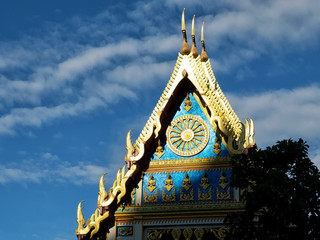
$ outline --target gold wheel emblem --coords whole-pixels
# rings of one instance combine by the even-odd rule
[[[209,130],[207,125],[201,117],[194,115],[187,114],[179,117],[172,121],[171,125],[167,129],[166,135],[169,148],[175,153],[181,156],[192,156],[200,152],[204,149],[208,142],[209,138]]]

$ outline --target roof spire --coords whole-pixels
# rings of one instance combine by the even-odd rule
[[[181,24],[183,36],[183,43],[181,49],[181,53],[184,55],[188,55],[190,52],[190,48],[187,42],[187,38],[186,33],[185,23],[184,14],[185,8],[184,8],[182,13],[182,17]]]
[[[199,55],[196,47],[195,36],[194,23],[195,15],[193,16],[192,25],[192,45],[191,52],[194,58],[195,58]]]
[[[204,36],[203,30],[204,28],[204,23],[203,21],[201,31],[201,35],[202,51],[200,57],[202,62],[206,62],[208,60],[208,56],[205,49]]]

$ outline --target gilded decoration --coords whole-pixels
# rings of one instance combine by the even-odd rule
[[[147,240],[162,240],[166,239],[166,240],[170,239],[177,240],[183,240],[181,239],[187,240],[194,239],[193,234],[197,240],[210,239],[214,239],[223,240],[225,239],[229,230],[229,229],[225,227],[220,227],[222,228],[198,228],[194,229],[190,228],[181,229],[177,228],[171,229],[151,229],[147,230]],[[181,235],[183,235],[182,239]]]
[[[180,194],[180,201],[194,201],[194,189],[191,189],[190,193],[184,193],[181,189]]]
[[[135,204],[135,200],[136,188],[134,188],[131,193],[131,205],[134,205]]]
[[[212,185],[209,182],[209,180],[206,171],[204,171],[200,186],[198,189],[198,200],[201,201],[211,201],[212,199],[212,187],[209,187]],[[209,189],[206,193],[205,191],[209,188]]]
[[[173,181],[171,176],[169,172],[168,171],[167,180],[166,178],[164,189],[165,187],[168,192],[172,190],[171,189],[175,186],[173,186]]]
[[[150,175],[150,180],[148,182],[148,186],[146,188],[151,192],[152,192],[157,188],[152,172]]]
[[[229,185],[228,180],[223,170],[222,170],[220,179],[219,180],[219,186],[223,188],[221,189],[225,189],[228,185],[228,183]]]
[[[157,240],[162,239],[163,235],[170,232],[170,230],[163,229],[161,230],[151,229],[153,230],[148,230],[147,233],[147,240]]]
[[[227,187],[227,191],[225,192],[220,191],[219,187],[216,188],[216,194],[217,200],[231,200],[231,189],[230,185],[228,188],[229,182],[228,184],[228,180],[223,170],[221,173],[221,176],[219,180],[219,185],[224,191]]]
[[[204,233],[205,232],[203,228],[198,228],[194,230],[194,235],[195,233],[196,240],[202,240]]]
[[[207,229],[207,232],[213,233],[218,240],[224,240],[226,237],[229,231],[229,228],[223,227],[218,229],[216,228]]]
[[[174,189],[172,193],[173,194],[168,194],[164,192],[166,191],[162,190],[162,202],[175,202],[176,200],[176,189]]]
[[[222,192],[218,189],[220,188],[216,188],[217,192],[216,195],[217,193],[217,200],[231,200],[231,188],[229,187],[226,192]]]
[[[171,234],[173,238],[173,240],[179,240],[181,235],[181,230],[179,229],[173,229],[171,232]]]
[[[158,148],[157,146],[155,154],[159,159],[164,155],[164,151],[162,145],[161,147],[161,142],[159,138],[158,143]]]
[[[184,178],[182,187],[187,191],[192,187],[191,181],[187,172],[185,174],[185,180]]]
[[[205,170],[203,173],[203,177],[202,177],[200,186],[205,190],[210,186],[209,180],[207,174]]]
[[[189,228],[183,230],[183,234],[185,238],[185,240],[190,240],[193,234],[193,230]]]
[[[193,201],[194,199],[194,189],[192,187],[191,181],[187,172],[185,174],[185,180],[184,178],[182,187],[186,192],[185,194],[181,188],[180,193],[180,201]],[[189,192],[190,188],[192,188],[190,192],[188,194],[187,192],[188,190]]]
[[[150,167],[169,166],[184,166],[187,164],[191,165],[195,164],[200,165],[207,165],[226,164],[230,164],[230,158],[229,156],[226,156],[222,157],[206,157],[196,158],[198,157],[192,158],[176,159],[168,160],[150,161]]]
[[[187,112],[188,111],[193,107],[189,96],[187,92],[186,99],[184,104],[184,108]]]
[[[133,228],[131,227],[118,227],[118,232],[119,236],[132,236],[133,234]]]
[[[171,124],[168,128],[166,134],[168,146],[172,151],[178,155],[183,156],[192,156],[202,151],[206,146],[209,140],[209,129],[207,125],[204,120],[200,117],[196,115],[186,114],[188,115],[183,115],[173,120]]]
[[[144,202],[147,203],[153,203],[158,202],[158,191],[157,189],[153,196],[147,195],[149,194],[145,191],[147,190],[144,190]]]
[[[217,136],[216,135],[215,142],[213,152],[218,156],[221,151],[222,151],[220,142]]]

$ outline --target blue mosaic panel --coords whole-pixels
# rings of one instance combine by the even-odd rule
[[[180,106],[173,119],[173,120],[183,115],[190,114],[200,116],[205,122],[209,128],[210,137],[207,146],[199,153],[189,157],[192,158],[199,158],[218,157],[213,151],[213,147],[215,142],[216,135],[217,136],[221,145],[221,151],[218,156],[221,157],[230,156],[230,154],[221,140],[221,139],[213,130],[213,128],[210,123],[205,114],[202,110],[200,106],[195,98],[192,93],[189,93],[189,97],[192,104],[192,108],[188,111],[184,109],[185,99]],[[181,159],[187,157],[180,156],[171,151],[166,142],[166,138],[165,134],[160,137],[164,152],[163,156],[160,158],[154,154],[150,161],[168,160]]]
[[[231,169],[212,169],[208,170],[192,170],[184,171],[170,172],[173,188],[169,190],[165,188],[165,183],[168,178],[168,172],[158,172],[152,173],[155,183],[156,188],[152,189],[148,189],[148,183],[150,179],[151,173],[146,173],[143,178],[143,193],[142,201],[144,205],[164,203],[168,204],[172,203],[173,204],[181,202],[190,203],[212,202],[229,201],[234,200],[233,190],[230,186]],[[191,189],[186,190],[182,187],[184,180],[186,177],[186,171],[188,175],[192,185]],[[209,184],[206,189],[203,186],[202,182],[201,182],[204,177],[204,173],[205,171],[208,179]],[[181,194],[187,194],[189,197],[193,190],[193,200],[185,200],[181,199]],[[163,191],[167,196],[175,196],[173,201],[164,201],[162,195]],[[224,172],[226,179],[225,186],[221,182],[222,171]],[[200,199],[198,198],[200,193]]]

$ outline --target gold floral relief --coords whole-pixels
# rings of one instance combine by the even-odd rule
[[[218,229],[216,228],[206,229],[207,232],[213,233],[218,240],[224,240],[226,237],[229,231],[229,228],[223,227]]]
[[[158,191],[157,189],[153,196],[147,195],[149,194],[145,191],[147,190],[144,190],[144,202],[147,203],[153,203],[158,202]]]
[[[174,240],[179,240],[181,235],[181,230],[179,229],[173,229],[171,232],[171,234]]]
[[[188,228],[189,229],[184,229],[183,232],[183,234],[185,238],[185,240],[190,240],[193,234],[193,233],[192,229]]]
[[[204,232],[205,232],[203,228],[198,228],[194,230],[194,233],[197,240],[202,240],[203,238]]]
[[[174,189],[172,193],[173,194],[166,194],[166,193],[163,189],[162,192],[162,202],[175,202],[176,200],[176,189]]]
[[[221,192],[217,186],[216,190],[216,194],[217,200],[231,200],[231,188],[229,187],[226,192]]]
[[[119,236],[128,236],[133,235],[133,228],[119,228]]]
[[[170,232],[170,230],[164,229],[160,230],[152,229],[147,231],[147,240],[157,240],[164,239],[163,236],[164,235]]]
[[[198,200],[201,201],[212,201],[212,195],[213,197],[212,191],[212,187],[210,187],[208,191],[206,193],[199,189],[201,188],[198,188]]]
[[[191,189],[190,193],[184,193],[181,188],[180,195],[180,201],[194,201],[194,189]]]

